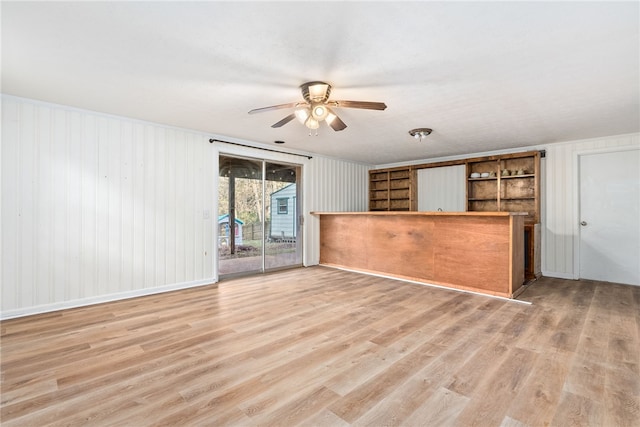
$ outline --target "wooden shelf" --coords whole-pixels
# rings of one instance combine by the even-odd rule
[[[497,211],[514,212],[527,212],[525,222],[534,224],[539,222],[540,201],[539,196],[539,172],[540,152],[529,152],[492,156],[481,158],[468,159],[466,163],[467,167],[467,211],[485,211],[494,207]],[[472,173],[493,173],[496,177],[474,178],[470,177]]]
[[[524,174],[522,175],[517,175],[503,176],[499,177],[504,180],[505,179],[512,179],[531,178],[535,178],[536,175],[532,174]]]
[[[369,171],[369,211],[411,211],[416,209],[415,171],[410,167],[401,167],[378,170]]]

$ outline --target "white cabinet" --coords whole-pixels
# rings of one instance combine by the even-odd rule
[[[417,170],[417,191],[418,211],[431,211],[462,212],[466,211],[466,166],[460,165],[437,167],[421,169]]]

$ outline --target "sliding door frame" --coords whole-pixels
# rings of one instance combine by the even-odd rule
[[[217,180],[219,189],[221,164],[220,159],[226,157],[245,160],[261,164],[261,218],[262,240],[260,249],[260,269],[235,272],[223,274],[220,273],[220,249],[218,245],[220,232],[219,225],[216,221],[214,237],[216,244],[215,256],[216,260],[216,269],[215,273],[218,279],[251,274],[263,273],[302,266],[304,261],[304,249],[303,205],[302,186],[304,164],[255,156],[245,153],[231,153],[219,151],[217,161],[218,165]],[[294,218],[296,234],[295,243],[295,264],[267,268],[266,258],[267,254],[267,218],[267,188],[268,176],[267,165],[270,163],[288,166],[295,170],[295,211]],[[216,219],[219,215],[220,203],[220,193],[216,191],[217,206]],[[230,225],[230,231],[234,226]],[[236,233],[230,232],[230,236]],[[270,209],[275,209],[271,205]]]

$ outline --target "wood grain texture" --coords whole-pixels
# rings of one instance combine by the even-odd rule
[[[537,427],[547,425],[640,426],[640,288],[603,282],[540,278],[518,296],[532,305],[317,266],[224,281],[215,286],[191,289],[10,320],[1,322],[1,395],[0,414],[2,426],[267,426],[271,425],[336,426],[360,425],[425,426],[460,425]]]
[[[468,213],[413,213],[383,213],[370,213],[320,214],[320,264],[379,274],[506,297],[512,297],[524,281],[524,222],[522,216],[503,213],[488,214]]]
[[[512,295],[516,294],[524,283],[525,279],[525,267],[524,263],[525,253],[524,224],[524,218],[521,216],[510,216],[510,224],[509,255],[510,283],[510,291]]]

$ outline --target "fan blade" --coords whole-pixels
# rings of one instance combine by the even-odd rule
[[[330,127],[335,131],[339,131],[343,130],[348,126],[329,108],[327,108],[329,112],[329,114],[325,120]],[[333,119],[329,118],[333,117]]]
[[[354,108],[376,110],[385,110],[387,107],[385,103],[381,102],[352,101],[347,101],[344,100],[340,101],[330,101],[326,104],[334,107],[347,108]]]
[[[303,105],[307,105],[306,103],[292,102],[293,103],[282,104],[271,106],[261,108],[253,109],[248,112],[249,114],[253,114],[262,112],[275,110],[287,108],[294,108]]]
[[[271,126],[273,128],[278,128],[288,123],[296,117],[294,112]]]

